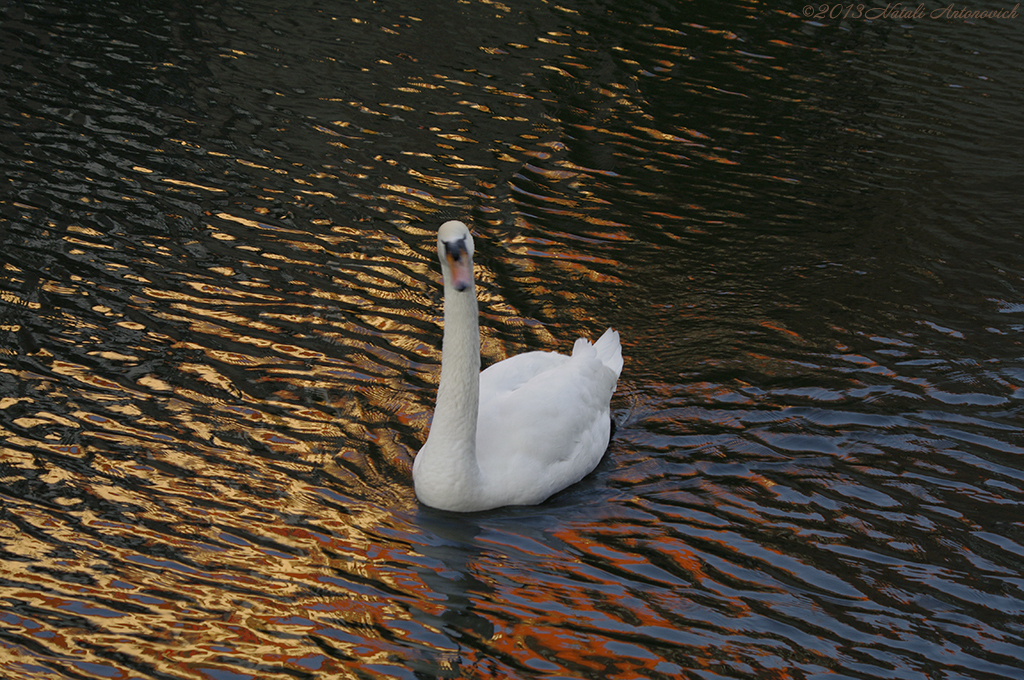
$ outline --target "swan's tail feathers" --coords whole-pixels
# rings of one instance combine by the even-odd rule
[[[609,327],[597,342],[592,344],[588,339],[580,338],[575,341],[572,354],[577,357],[583,354],[589,356],[596,356],[602,363],[615,372],[616,376],[620,375],[623,367],[623,361],[618,332]]]
[[[623,367],[623,361],[619,337],[619,333],[610,327],[597,341],[594,345],[594,348],[601,361],[615,372],[616,376],[620,375]]]
[[[591,341],[583,337],[576,339],[572,352],[572,356],[577,356],[583,353],[593,354]]]

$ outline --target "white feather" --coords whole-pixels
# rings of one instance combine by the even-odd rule
[[[427,505],[447,510],[476,511],[502,506],[535,504],[585,477],[598,464],[608,445],[610,434],[610,401],[623,365],[618,333],[609,328],[595,345],[584,339],[576,340],[571,357],[551,352],[532,352],[508,358],[479,373],[479,336],[476,294],[471,275],[473,244],[468,228],[461,222],[445,222],[438,233],[438,250],[445,281],[445,319],[441,377],[434,419],[428,439],[414,461],[413,475],[417,496]],[[446,257],[462,243],[469,263]],[[469,265],[469,287],[459,291],[455,282],[464,280],[460,268]]]

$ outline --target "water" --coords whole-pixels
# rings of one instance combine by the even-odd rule
[[[483,3],[409,3],[3,3],[0,60],[0,234],[0,675],[6,678],[211,678],[1024,678],[1024,521],[1022,179],[1021,20],[817,20],[792,7],[748,3]],[[412,492],[410,465],[429,424],[440,356],[440,291],[432,234],[450,216],[471,222],[476,233],[485,364],[527,349],[561,349],[613,325],[622,332],[627,363],[613,405],[619,429],[597,471],[544,505],[460,516],[419,507]]]

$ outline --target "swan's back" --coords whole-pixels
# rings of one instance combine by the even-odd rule
[[[610,328],[595,344],[583,339],[576,341],[571,356],[547,352],[532,352],[512,357],[483,371],[480,376],[480,402],[475,455],[488,488],[482,489],[484,496],[494,500],[494,505],[539,503],[554,493],[580,480],[596,467],[608,445],[610,434],[610,401],[623,365],[618,333]]]

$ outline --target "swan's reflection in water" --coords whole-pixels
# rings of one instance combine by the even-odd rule
[[[491,601],[495,594],[493,586],[477,576],[483,563],[483,552],[479,546],[480,528],[474,517],[464,518],[448,512],[424,508],[416,516],[416,522],[431,540],[418,545],[418,551],[437,568],[420,571],[420,576],[431,595],[432,604],[440,609],[434,611],[418,608],[412,611],[413,618],[427,628],[444,633],[435,641],[438,646],[435,656],[431,657],[439,677],[465,677],[466,672],[479,662],[476,658],[480,650],[489,648],[498,634],[494,622],[485,616],[478,603]],[[446,648],[454,642],[457,646],[451,649]]]

